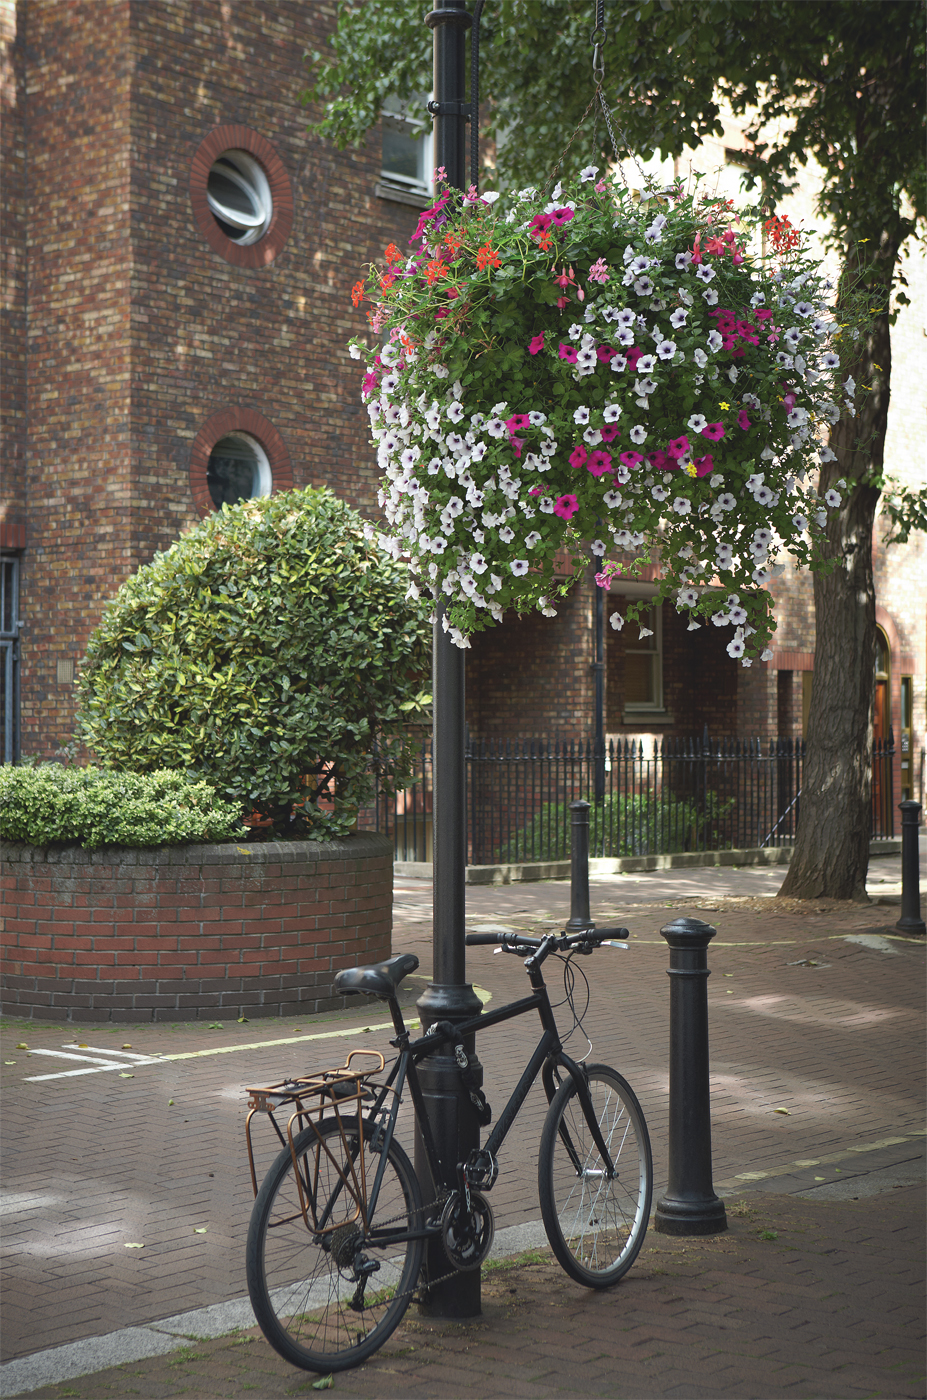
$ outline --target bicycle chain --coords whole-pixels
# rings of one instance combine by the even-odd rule
[[[430,1205],[422,1207],[423,1217],[427,1216],[431,1211],[438,1207],[443,1209],[449,1199],[455,1194],[452,1190],[445,1188],[440,1195]],[[463,1271],[455,1266],[446,1274],[433,1279],[427,1279],[425,1283],[426,1289],[431,1289],[446,1281],[458,1276]],[[395,1298],[400,1299],[408,1296],[414,1300],[414,1296],[419,1287],[425,1266],[424,1258],[419,1274],[411,1288],[395,1294]],[[399,1214],[377,1222],[382,1227],[407,1219],[406,1214]]]

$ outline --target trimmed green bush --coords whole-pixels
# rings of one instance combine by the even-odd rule
[[[713,850],[731,844],[722,840],[713,823],[724,820],[734,804],[734,799],[720,800],[715,792],[707,792],[703,809],[693,799],[667,794],[658,797],[649,793],[630,795],[608,794],[599,805],[588,794],[585,800],[590,802],[590,855],[614,857],[684,851],[698,844],[703,832]],[[568,802],[543,806],[529,822],[500,847],[497,858],[502,862],[566,860],[571,855],[571,815]]]
[[[79,735],[105,767],[147,772],[168,766],[208,780],[221,798],[272,821],[275,835],[333,837],[351,830],[359,807],[405,775],[410,757],[403,724],[427,697],[418,694],[428,666],[431,629],[424,604],[407,599],[409,572],[366,537],[363,518],[327,490],[310,488],[246,501],[212,515],[123,584],[90,640],[80,674]]]
[[[46,764],[35,768],[0,766],[0,837],[41,846],[54,842],[75,842],[89,849],[111,844],[131,847],[243,838],[240,804],[221,801],[206,781],[190,782],[184,773],[166,770],[140,774]]]

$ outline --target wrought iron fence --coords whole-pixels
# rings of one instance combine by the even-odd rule
[[[806,748],[802,740],[710,738],[706,732],[699,738],[669,738],[646,747],[639,741],[611,741],[598,756],[591,739],[548,741],[544,739],[467,740],[466,785],[469,865],[567,860],[570,838],[569,802],[582,798],[590,802],[590,856],[612,856],[789,845],[795,842]],[[376,817],[376,828],[393,834],[397,860],[431,861],[432,777],[431,740],[420,744],[413,783],[389,801],[381,800]],[[892,765],[895,745],[890,741],[874,746],[872,836],[893,836]]]

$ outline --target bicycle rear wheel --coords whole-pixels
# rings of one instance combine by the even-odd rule
[[[594,1064],[587,1067],[592,1109],[616,1171],[610,1180],[588,1125],[573,1077],[566,1078],[552,1100],[543,1128],[538,1161],[540,1206],[546,1233],[557,1259],[568,1274],[582,1285],[600,1289],[614,1284],[628,1271],[640,1250],[648,1227],[653,1185],[652,1160],[648,1133],[639,1103],[627,1082],[609,1066]]]
[[[300,1132],[294,1143],[296,1169],[289,1145],[277,1156],[256,1198],[248,1234],[246,1260],[248,1288],[257,1321],[270,1344],[293,1366],[329,1374],[365,1362],[387,1339],[405,1314],[421,1268],[424,1247],[422,1239],[408,1239],[409,1232],[422,1229],[423,1211],[419,1183],[406,1153],[395,1140],[390,1147],[374,1216],[365,1229],[360,1203],[363,1181],[371,1192],[383,1150],[371,1142],[375,1129],[365,1121],[343,1117],[344,1134],[334,1118]],[[304,1219],[296,1170],[307,1202],[309,1227]]]

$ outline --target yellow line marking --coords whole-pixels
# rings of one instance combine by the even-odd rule
[[[903,1136],[896,1136],[869,1143],[859,1144],[837,1152],[823,1155],[815,1159],[801,1159],[780,1167],[770,1169],[766,1171],[741,1173],[724,1181],[716,1183],[716,1187],[724,1189],[735,1189],[739,1184],[759,1181],[791,1174],[797,1169],[840,1162],[861,1153],[866,1153],[909,1142],[925,1136],[925,1128]]]

